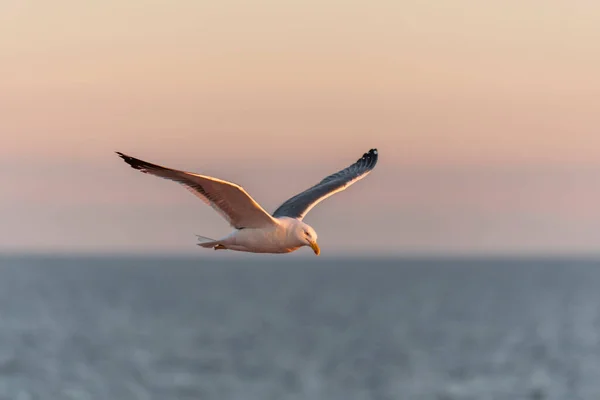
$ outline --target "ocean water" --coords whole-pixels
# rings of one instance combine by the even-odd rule
[[[591,261],[545,260],[369,260],[278,257],[229,261],[204,260],[200,258],[120,258],[0,257],[0,399],[20,400],[87,399],[246,399],[250,400],[309,399],[347,400],[360,399],[496,399],[567,400],[600,398],[600,263]]]

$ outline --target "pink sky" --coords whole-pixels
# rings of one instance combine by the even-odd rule
[[[219,2],[108,1],[91,3],[72,0],[45,2],[6,0],[0,6],[0,251],[149,251],[196,252],[193,233],[216,237],[229,231],[224,220],[176,184],[134,173],[113,154],[115,149],[161,164],[230,179],[242,185],[264,206],[272,211],[281,201],[352,162],[371,146],[380,149],[380,162],[371,176],[314,208],[306,219],[318,231],[323,254],[350,251],[364,253],[597,253],[600,246],[600,9],[600,2],[545,0],[490,2],[460,0],[435,2],[386,0],[367,2],[314,0],[298,2],[228,0]]]

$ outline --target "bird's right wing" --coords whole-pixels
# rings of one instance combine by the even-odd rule
[[[378,157],[378,153],[377,149],[371,149],[353,164],[346,168],[325,178],[319,183],[289,199],[280,206],[273,214],[274,217],[287,217],[296,218],[301,220],[315,205],[332,195],[345,189],[354,183],[368,175],[377,163]]]
[[[237,229],[250,228],[259,228],[273,225],[277,222],[239,185],[219,179],[164,167],[154,164],[117,152],[120,157],[134,169],[180,183],[198,197],[213,208],[228,221],[230,225]]]

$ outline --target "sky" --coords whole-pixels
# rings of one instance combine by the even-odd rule
[[[218,1],[106,0],[102,2],[2,0],[0,8],[0,252],[87,252],[198,253],[194,233],[216,238],[231,231],[224,219],[177,184],[135,172],[114,155],[117,150],[164,165],[238,182],[268,210],[274,210],[282,201],[351,163],[373,146],[380,150],[378,167],[367,178],[316,206],[304,220],[316,229],[323,254],[599,254],[600,240],[600,3],[592,0],[450,1],[392,0]]]

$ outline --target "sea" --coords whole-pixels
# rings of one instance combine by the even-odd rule
[[[576,259],[447,258],[381,259],[356,258],[248,257],[224,260],[197,257],[139,256],[0,256],[0,400],[238,399],[243,400],[315,399],[338,400],[372,399],[447,400],[461,399],[552,400],[600,399],[600,261]]]

